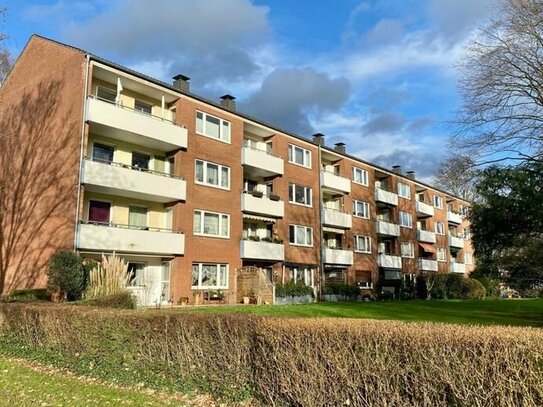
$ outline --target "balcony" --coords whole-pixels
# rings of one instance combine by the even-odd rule
[[[351,183],[350,179],[340,176],[328,171],[321,171],[321,182],[322,188],[333,193],[346,194],[351,193]]]
[[[347,213],[332,209],[324,208],[322,213],[323,225],[333,227],[344,229],[348,229],[352,227],[352,215]]]
[[[429,217],[434,216],[434,210],[433,206],[430,205],[420,201],[416,201],[416,213],[419,218]]]
[[[376,222],[376,231],[378,235],[387,236],[391,236],[395,237],[400,236],[400,227],[399,225],[384,221],[379,220],[377,221]]]
[[[420,259],[419,260],[419,270],[422,271],[426,271],[437,272],[438,270],[438,264],[436,260]]]
[[[271,199],[263,195],[259,197],[259,193],[242,193],[241,200],[241,210],[244,212],[268,216],[278,218],[284,217],[284,202],[278,198]]]
[[[398,197],[395,193],[384,190],[380,188],[375,188],[375,201],[383,203],[389,205],[397,206],[398,204]]]
[[[82,183],[84,183],[87,191],[125,197],[135,199],[164,203],[186,199],[186,181],[180,178],[149,170],[137,170],[133,167],[119,163],[95,161],[85,158],[82,176]]]
[[[459,214],[454,212],[448,211],[447,212],[447,221],[448,223],[458,225],[462,223],[462,216]]]
[[[284,246],[283,244],[259,241],[242,240],[240,246],[240,255],[242,259],[266,260],[279,261],[284,261]]]
[[[346,250],[330,248],[325,247],[324,250],[323,261],[325,264],[340,265],[353,265],[353,252],[349,250]]]
[[[452,273],[465,273],[466,271],[466,267],[464,263],[451,263],[450,266],[449,271]]]
[[[434,243],[436,243],[436,236],[434,232],[418,229],[417,232],[417,240],[421,242]]]
[[[462,238],[451,235],[449,235],[449,246],[454,248],[463,249],[464,247],[464,239]]]
[[[102,135],[156,150],[167,151],[182,148],[187,148],[187,141],[188,133],[186,128],[178,125],[166,119],[150,115],[100,99],[94,96],[89,96],[87,100],[87,121],[91,123],[94,127],[93,132]]]
[[[283,159],[279,157],[262,150],[247,146],[244,146],[241,151],[241,164],[252,168],[257,176],[267,177],[277,175],[283,175],[284,171],[284,163]]]
[[[181,233],[175,233],[169,230],[149,228],[149,230],[131,228],[125,225],[103,224],[88,224],[82,223],[78,225],[77,248],[81,250],[87,250],[103,252],[140,253],[160,255],[183,255],[185,246],[185,236]]]
[[[378,267],[390,269],[400,269],[401,271],[402,265],[401,256],[388,255],[386,254],[379,254],[377,257],[377,263]]]

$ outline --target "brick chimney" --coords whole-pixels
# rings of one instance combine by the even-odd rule
[[[393,166],[392,167],[392,171],[396,174],[402,174],[401,167],[400,165],[395,165]]]
[[[346,152],[346,150],[345,143],[341,142],[337,142],[339,143],[335,143],[335,145],[334,149],[339,152],[345,154]]]
[[[414,180],[416,179],[416,175],[415,171],[407,171],[406,174],[407,178],[412,179],[410,180]]]
[[[317,133],[312,136],[313,140],[313,142],[321,146],[321,147],[325,145],[325,141],[324,139],[325,135],[321,133]]]
[[[222,107],[230,111],[235,111],[236,109],[235,97],[231,95],[227,94],[224,95],[219,98],[221,99],[220,103],[221,107]]]
[[[190,78],[184,75],[180,74],[177,75],[173,77],[174,81],[173,83],[173,87],[185,93],[190,93],[190,87],[189,82]]]

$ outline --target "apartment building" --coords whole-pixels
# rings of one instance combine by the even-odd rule
[[[1,169],[6,181],[2,188],[9,205],[2,226],[2,263],[7,275],[2,290],[45,285],[45,272],[50,255],[58,250],[76,250],[86,257],[98,259],[104,254],[115,252],[127,260],[132,277],[131,288],[145,305],[156,305],[186,297],[191,301],[203,301],[216,289],[235,300],[237,271],[248,265],[263,269],[271,282],[293,281],[312,286],[317,294],[322,286],[337,281],[355,284],[368,291],[397,291],[402,281],[421,273],[469,273],[473,267],[473,250],[469,242],[468,203],[417,180],[414,172],[403,173],[399,167],[385,169],[349,155],[343,142],[329,148],[322,134],[305,137],[289,133],[236,111],[234,96],[225,95],[216,103],[190,93],[188,76],[177,75],[169,85],[75,48],[38,36],[32,36],[0,91],[1,132],[17,136],[3,139]]]

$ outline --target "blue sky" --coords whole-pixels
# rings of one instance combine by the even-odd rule
[[[402,165],[404,170],[415,170],[421,178],[428,179],[447,152],[447,137],[453,130],[449,124],[460,102],[456,86],[458,75],[455,67],[475,29],[485,23],[495,8],[497,0],[338,0],[334,1],[196,0],[139,0],[95,1],[75,0],[3,1],[9,8],[5,29],[10,36],[9,46],[15,56],[19,54],[30,35],[36,33],[79,47],[168,82],[173,75],[181,73],[191,77],[191,90],[214,100],[227,92],[237,97],[238,109],[303,136],[319,132],[326,134],[326,143],[345,142],[349,153],[385,166]]]

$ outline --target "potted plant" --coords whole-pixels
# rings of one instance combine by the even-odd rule
[[[279,201],[280,199],[279,195],[278,195],[274,193],[270,193],[268,196],[270,200],[275,201]]]
[[[186,297],[183,296],[179,298],[178,305],[182,306],[186,306],[188,303],[189,299],[190,298]]]
[[[243,304],[246,305],[250,304],[250,298],[251,300],[250,296],[243,296]]]
[[[255,189],[254,189],[250,192],[251,194],[251,195],[257,198],[262,198],[263,196],[263,192],[259,191]]]

